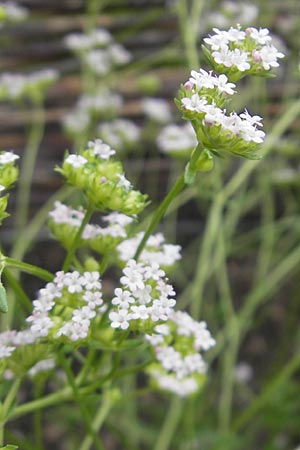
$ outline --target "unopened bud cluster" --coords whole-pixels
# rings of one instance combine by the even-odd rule
[[[116,153],[110,146],[104,143],[99,138],[93,142],[89,142],[88,147],[78,154],[71,154],[66,157],[61,168],[57,169],[66,179],[68,183],[82,189],[87,198],[88,202],[96,209],[101,211],[114,210],[131,216],[136,214],[143,210],[146,204],[146,196],[133,189],[131,183],[126,179],[121,162],[112,160],[111,157]]]

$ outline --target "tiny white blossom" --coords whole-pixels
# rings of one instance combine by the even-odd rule
[[[89,141],[88,143],[88,147],[92,149],[95,155],[101,158],[102,159],[107,160],[113,155],[117,152],[111,148],[108,144],[103,143],[103,141],[99,139],[94,140],[96,141]]]
[[[5,152],[1,154],[0,155],[0,164],[9,164],[13,162],[18,159],[20,157],[12,152]]]
[[[75,168],[78,168],[82,166],[86,163],[87,163],[87,159],[83,157],[80,155],[70,154],[65,160],[65,162],[69,164]]]
[[[124,174],[117,174],[117,176],[119,179],[118,183],[117,184],[118,187],[122,187],[123,188],[127,191],[129,191],[132,185],[131,184],[129,180],[127,180]]]
[[[111,327],[114,328],[120,328],[124,330],[128,328],[129,326],[129,321],[131,320],[131,316],[126,309],[120,309],[118,312],[112,311],[109,314],[109,318],[111,321]]]

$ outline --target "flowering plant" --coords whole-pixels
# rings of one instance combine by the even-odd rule
[[[71,399],[78,404],[88,435],[78,449],[85,450],[93,443],[101,449],[96,431],[108,413],[121,400],[122,384],[118,381],[130,373],[139,373],[142,369],[148,376],[152,390],[168,392],[180,398],[194,398],[204,389],[209,365],[202,354],[220,344],[211,334],[206,323],[198,320],[199,315],[180,310],[175,287],[169,279],[181,258],[181,246],[167,243],[163,233],[153,233],[171,203],[183,188],[195,182],[197,171],[212,171],[214,156],[236,155],[249,159],[258,159],[265,134],[262,130],[262,118],[245,110],[240,114],[230,110],[231,97],[236,93],[238,80],[247,75],[268,76],[270,70],[278,65],[277,59],[284,56],[273,46],[267,29],[248,28],[243,32],[239,26],[228,31],[214,30],[216,34],[204,39],[206,46],[202,48],[212,69],[192,70],[189,78],[181,87],[175,103],[187,125],[181,127],[178,133],[186,133],[180,144],[180,154],[187,160],[185,169],[156,210],[147,226],[139,226],[139,216],[149,204],[148,196],[137,190],[127,178],[117,151],[108,143],[99,138],[82,142],[82,137],[93,129],[93,120],[106,111],[107,100],[118,104],[118,97],[111,97],[108,91],[102,89],[100,96],[87,95],[79,100],[75,114],[64,119],[64,125],[70,131],[84,117],[73,141],[80,143],[74,152],[66,152],[61,166],[55,169],[78,194],[76,207],[56,200],[48,213],[48,227],[53,238],[59,242],[66,252],[62,266],[53,274],[44,269],[1,254],[0,274],[5,276],[7,290],[12,289],[28,310],[19,328],[6,327],[0,335],[0,371],[6,396],[1,406],[1,425],[23,414]],[[128,63],[131,57],[123,48],[113,43],[110,34],[99,28],[86,34],[70,35],[65,41],[66,46],[74,52],[89,74],[97,79],[106,76],[114,66]],[[51,73],[40,73],[33,76],[15,78],[4,76],[0,79],[0,95],[16,99],[27,97],[40,102],[49,84],[57,77]],[[11,188],[18,178],[17,155],[12,152],[0,152],[0,192]],[[11,268],[31,274],[46,282],[31,303],[19,282],[19,273],[12,275]],[[25,382],[42,388],[40,396],[34,401],[21,404],[17,394]],[[167,149],[173,151],[178,130],[169,125],[159,139]],[[94,420],[86,406],[84,396],[101,396],[102,402]],[[5,286],[0,283],[0,309],[3,314],[15,306],[7,301]],[[127,122],[115,121],[123,126],[121,134],[128,143],[133,135],[137,138],[139,132],[135,127],[126,135]],[[240,332],[234,311],[230,310],[232,328],[227,337],[236,337]],[[0,197],[0,222],[7,217],[7,195]],[[55,392],[43,395],[44,383],[52,375]],[[109,128],[101,126],[100,134],[106,134]],[[59,369],[63,371],[65,380],[59,379]],[[169,135],[176,137],[169,142]],[[115,141],[120,145],[121,137]]]

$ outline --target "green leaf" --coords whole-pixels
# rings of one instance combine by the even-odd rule
[[[18,449],[18,446],[13,445],[9,444],[9,445],[4,446],[6,447],[1,447],[0,450],[14,450]]]
[[[185,184],[190,185],[194,182],[196,174],[196,168],[192,168],[190,164],[191,163],[188,163],[185,168],[184,175],[184,180]]]

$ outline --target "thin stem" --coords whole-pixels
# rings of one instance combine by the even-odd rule
[[[19,233],[26,224],[28,217],[29,201],[35,163],[37,154],[44,130],[44,117],[43,98],[38,97],[33,100],[32,123],[29,132],[27,144],[22,162],[17,194],[16,205],[15,228]]]
[[[91,425],[91,420],[90,415],[88,411],[82,401],[78,386],[76,385],[76,381],[70,366],[68,362],[64,360],[65,356],[60,354],[60,361],[66,374],[70,386],[71,386],[74,396],[76,402],[79,407],[81,414],[83,420],[88,433],[92,443],[94,441],[95,447],[99,450],[103,450],[102,444],[99,438]]]
[[[9,414],[9,411],[12,405],[15,400],[17,394],[21,383],[21,378],[18,378],[14,380],[8,393],[5,400],[1,406],[0,419],[0,445],[3,445],[4,431],[4,427],[6,422],[7,422]]]
[[[75,236],[71,246],[69,250],[68,251],[63,264],[63,271],[66,272],[69,268],[72,258],[79,244],[82,233],[86,225],[89,221],[92,215],[94,210],[93,207],[89,206],[86,211],[85,215],[79,228]]]
[[[28,414],[40,409],[55,405],[61,403],[65,401],[71,401],[73,398],[73,393],[71,388],[69,386],[59,391],[41,398],[24,404],[16,407],[9,416],[9,421],[14,419]]]
[[[103,401],[99,408],[93,421],[91,427],[94,433],[99,433],[99,431],[110,410],[115,402],[116,398],[110,390],[109,390],[104,393]],[[83,441],[78,450],[89,450],[93,442],[91,436],[86,436]]]
[[[159,434],[153,450],[169,450],[171,442],[173,438],[176,434],[176,429],[180,420],[183,408],[183,401],[178,397],[174,397],[170,404],[169,409],[162,427]]]
[[[140,243],[134,256],[134,259],[138,259],[147,242],[147,241],[151,234],[153,232],[157,225],[164,215],[168,207],[172,201],[183,188],[185,184],[184,179],[184,175],[181,175],[177,180],[169,192],[161,203],[158,207],[154,214],[152,219],[145,233],[143,238]]]
[[[52,281],[53,277],[53,274],[46,270],[36,266],[30,264],[15,260],[14,258],[6,257],[4,257],[4,261],[5,267],[9,267],[17,269],[21,271],[35,276],[46,281]]]

